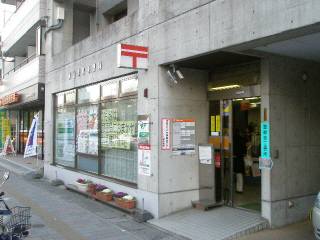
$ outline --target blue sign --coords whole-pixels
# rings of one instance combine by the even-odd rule
[[[270,153],[270,123],[266,121],[262,122],[261,123],[261,158],[264,159],[269,159],[271,158]]]

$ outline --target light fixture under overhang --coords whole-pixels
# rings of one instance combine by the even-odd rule
[[[235,102],[236,101],[241,101],[245,99],[242,98],[237,98],[232,100]]]
[[[226,86],[212,87],[210,90],[214,91],[225,90],[237,88],[240,88],[240,85],[224,85]]]
[[[249,98],[245,98],[245,100],[253,100],[260,99],[260,97],[247,97]]]

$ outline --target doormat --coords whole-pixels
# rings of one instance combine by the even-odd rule
[[[260,202],[256,202],[254,203],[250,203],[239,205],[239,207],[252,210],[260,212],[261,210],[261,204]]]

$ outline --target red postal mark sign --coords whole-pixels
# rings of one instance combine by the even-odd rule
[[[134,45],[124,44],[118,44],[118,50],[117,63],[118,67],[123,68],[145,69],[149,68],[148,67],[148,58],[149,52],[148,47]]]

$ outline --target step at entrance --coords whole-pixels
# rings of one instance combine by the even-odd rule
[[[211,209],[214,208],[218,207],[223,206],[223,202],[218,203],[212,200],[208,199],[205,199],[197,201],[192,201],[192,207],[197,209],[206,211]]]
[[[201,240],[226,240],[237,239],[246,235],[268,228],[269,225],[266,219],[262,218],[259,213],[224,206],[222,207],[216,208],[210,211],[200,211],[196,209],[190,209],[183,211],[158,219],[149,220],[150,223],[159,227],[190,239]]]

